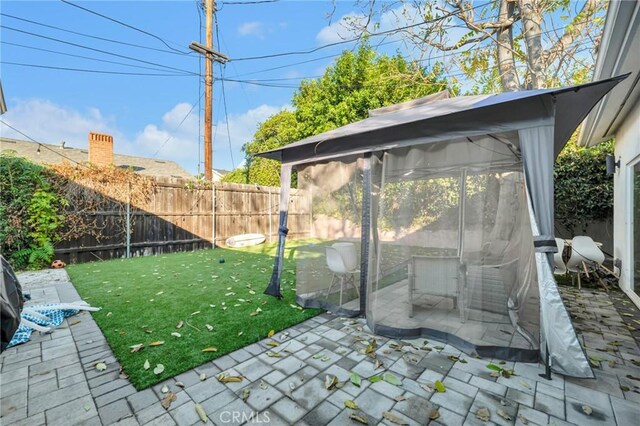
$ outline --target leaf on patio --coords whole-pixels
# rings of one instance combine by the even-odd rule
[[[271,338],[275,333],[275,329],[274,331],[273,329],[268,332],[267,337]]]
[[[351,409],[356,410],[358,409],[358,407],[354,400],[345,400],[344,402],[344,406]]]
[[[183,382],[179,381],[178,380],[175,384],[175,386],[179,387],[179,388],[183,389],[185,388],[185,384]]]
[[[627,392],[631,390],[630,389],[629,387],[625,385],[621,385],[620,388],[623,392]]]
[[[76,319],[76,320],[69,321],[69,326],[71,326],[79,324],[81,321]]]
[[[147,370],[150,368],[150,364],[148,359],[146,360],[145,361],[143,367],[146,371]]]
[[[275,341],[271,340],[267,342],[266,345],[270,347],[275,347],[279,346],[279,343]]]
[[[93,405],[89,403],[85,403],[83,407],[85,410],[86,411],[90,411]]]
[[[200,404],[195,404],[195,410],[198,415],[200,419],[203,423],[207,423],[208,422],[208,418],[204,409],[202,405]]]
[[[368,422],[365,417],[358,415],[354,413],[351,413],[349,416],[350,419],[362,424],[367,425],[368,425]]]
[[[180,338],[181,336],[181,334],[177,332],[172,332],[171,335],[177,338]]]
[[[360,387],[361,385],[361,377],[355,372],[351,372],[350,376],[350,380],[355,386]]]
[[[524,425],[528,425],[528,420],[525,416],[521,415],[519,415],[518,418]]]
[[[243,381],[243,377],[241,376],[231,376],[226,373],[222,372],[224,373],[220,373],[216,376],[218,380],[222,383],[239,383]]]
[[[200,382],[201,381],[205,381],[207,378],[207,377],[206,373],[201,373],[199,377]]]
[[[102,361],[95,363],[95,369],[98,371],[103,371],[107,369],[107,366],[106,362]]]
[[[399,425],[407,425],[409,424],[399,417],[387,411],[383,411],[383,417],[388,420],[392,423]]]
[[[383,377],[383,380],[393,385],[397,386],[401,386],[403,381],[396,376],[390,373],[384,373],[382,377]]]
[[[434,386],[437,392],[442,393],[446,392],[446,388],[444,384],[439,380],[437,380],[434,382]]]
[[[458,361],[459,362],[463,364],[465,364],[469,362],[465,359],[460,358]]]
[[[325,387],[327,390],[331,390],[332,389],[338,384],[338,380],[336,376],[332,375],[326,375],[325,380]]]
[[[499,372],[503,370],[503,368],[498,365],[490,363],[486,365],[486,368],[491,370]]]
[[[405,400],[408,398],[403,394],[399,394],[393,398],[396,402],[400,402]]]
[[[319,359],[325,356],[323,352],[321,352],[317,354],[312,357],[314,359]]]
[[[443,346],[434,346],[434,349],[439,350],[437,351],[441,351],[445,349],[444,348]]]
[[[507,421],[511,421],[512,419],[512,417],[506,413],[503,409],[498,409],[497,412],[498,415]]]
[[[523,380],[521,380],[520,383],[522,386],[528,389],[531,389],[531,385],[527,382]]]
[[[485,407],[482,407],[477,410],[475,414],[476,418],[477,418],[482,421],[486,422],[490,420],[491,415],[489,409]]]
[[[163,364],[157,364],[153,371],[155,373],[153,374],[159,375],[163,372],[165,368]]]
[[[259,387],[263,390],[269,389],[268,388],[269,386],[268,385],[264,380],[260,380],[260,381]]]
[[[429,416],[430,419],[432,420],[436,420],[441,417],[440,416],[439,410],[440,409],[436,408],[432,410]]]
[[[267,352],[267,356],[276,358],[280,358],[281,356],[281,354],[277,352],[269,351]]]
[[[503,377],[508,378],[510,378],[513,374],[514,376],[514,371],[512,370],[506,369],[502,369],[500,373]]]
[[[374,370],[384,367],[384,366],[383,362],[377,359],[376,360],[374,366]]]
[[[166,342],[164,341],[154,341],[149,344],[149,346],[160,346],[164,344]]]
[[[455,362],[459,361],[459,357],[458,356],[450,355],[448,357],[449,361],[450,360],[454,362]]]
[[[583,405],[582,408],[583,412],[587,415],[591,415],[593,413],[593,409],[589,406],[587,405]]]
[[[243,391],[242,399],[245,403],[247,401],[250,395],[250,389],[246,388]]]
[[[179,321],[176,325],[176,328],[179,329],[183,327],[184,323],[183,321]]]
[[[161,388],[161,393],[165,394],[169,392],[169,390],[168,385],[167,387],[166,385]]]
[[[218,350],[218,348],[213,346],[209,347],[208,347],[202,350],[202,352],[217,352]]]
[[[373,376],[368,379],[370,381],[368,382],[374,383],[379,382],[383,380],[383,377],[380,375],[376,375],[378,376]]]
[[[170,408],[172,402],[176,400],[177,398],[176,394],[173,392],[168,392],[162,400],[161,404],[163,405],[161,406],[167,410]]]
[[[130,346],[131,352],[131,353],[138,352],[142,349],[144,348],[144,344],[140,343],[141,344],[137,344]]]

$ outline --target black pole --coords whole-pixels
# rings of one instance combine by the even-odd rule
[[[547,345],[545,342],[545,361],[544,359],[545,365],[545,373],[541,374],[539,374],[539,376],[547,380],[552,380],[551,375],[551,370],[550,361],[549,350]]]
[[[360,277],[360,315],[365,315],[366,311],[367,287],[368,265],[370,236],[372,187],[371,170],[371,153],[365,155],[363,174],[363,195],[362,206],[361,241],[361,254]]]

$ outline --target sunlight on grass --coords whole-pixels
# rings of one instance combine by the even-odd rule
[[[320,310],[295,308],[295,274],[293,257],[297,246],[296,242],[288,242],[282,279],[283,301],[263,294],[271,275],[276,244],[266,244],[241,250],[219,249],[72,265],[67,268],[73,283],[83,299],[102,310],[92,314],[134,386],[140,390],[266,337],[270,330],[281,330],[319,314]],[[155,364],[164,364],[165,370],[160,376],[153,373]],[[132,353],[130,346],[144,343],[144,349]],[[201,352],[208,347],[216,347],[218,352]],[[150,342],[165,341],[162,345],[150,347]],[[143,366],[147,359],[152,367],[146,371]],[[182,328],[175,328],[182,321]],[[210,332],[207,325],[214,327]],[[179,333],[179,338],[171,333]]]

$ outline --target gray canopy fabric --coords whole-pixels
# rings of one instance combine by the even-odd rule
[[[407,109],[371,117],[288,145],[284,147],[257,154],[262,157],[280,160],[284,163],[306,162],[358,153],[378,151],[395,147],[433,142],[462,137],[491,134],[534,127],[543,119],[550,118],[555,120],[553,143],[555,156],[557,155],[575,129],[598,101],[626,76],[620,76],[601,81],[563,88],[501,93],[493,95],[463,96],[440,100]]]
[[[531,353],[544,355],[555,372],[576,377],[594,377],[587,358],[582,350],[553,278],[549,257],[556,251],[553,228],[553,164],[555,158],[580,122],[600,99],[626,76],[621,76],[597,82],[564,88],[451,98],[436,95],[431,102],[417,102],[409,108],[389,108],[361,121],[256,155],[282,161],[282,180],[279,246],[270,283],[265,293],[280,298],[280,277],[287,231],[288,189],[292,169],[299,170],[298,183],[310,187],[310,197],[318,198],[318,213],[325,228],[335,225],[335,212],[346,211],[344,200],[357,208],[340,229],[354,228],[349,238],[360,246],[360,290],[352,292],[352,303],[332,307],[325,302],[332,291],[317,284],[317,280],[326,280],[326,273],[316,266],[323,246],[314,245],[305,264],[307,278],[316,280],[316,285],[303,288],[310,298],[297,300],[306,306],[325,307],[344,314],[365,314],[373,331],[397,336],[438,336],[482,355],[531,360]],[[458,331],[438,323],[421,323],[410,315],[401,322],[388,319],[406,307],[384,297],[407,282],[396,262],[390,275],[381,275],[381,249],[390,258],[401,256],[408,267],[409,305],[413,310],[413,273],[421,268],[439,268],[457,258],[462,276],[476,283],[476,289],[464,301],[464,286],[451,291],[455,280],[437,293],[453,298],[453,310],[459,311],[460,319],[452,320]],[[441,219],[439,230],[428,231],[425,225],[381,243],[377,217],[382,197],[409,188],[416,182],[431,182],[450,185],[459,181],[460,195],[454,206],[460,217],[458,223]],[[464,332],[474,328],[466,324],[471,307],[482,314],[477,325],[508,314],[514,327],[525,339],[525,350],[515,344],[514,330],[509,344],[495,346],[489,338],[486,346],[469,345]],[[474,206],[476,215],[491,214],[496,224],[465,231],[466,182],[478,182],[482,175],[494,183],[493,196],[501,201],[493,205],[488,186],[484,189],[484,209]],[[476,247],[496,248],[503,244],[501,262],[483,265],[462,250],[465,235],[479,235]],[[494,238],[500,231],[499,223],[510,225],[502,231],[523,229],[529,236],[514,240]],[[509,218],[509,204],[516,206],[530,219]],[[431,250],[438,239],[447,239],[437,255]],[[525,325],[540,335],[533,340],[526,335]],[[356,204],[354,196],[359,190],[362,198]],[[527,197],[521,197],[519,187],[526,189]],[[457,256],[450,251],[457,243]],[[508,252],[521,254],[509,259]],[[402,281],[389,282],[393,275]],[[420,235],[422,247],[415,248]]]

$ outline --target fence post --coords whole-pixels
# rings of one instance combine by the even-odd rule
[[[130,213],[131,195],[131,183],[129,179],[128,184],[128,192],[126,208],[126,258],[130,258],[131,228],[131,217]]]

